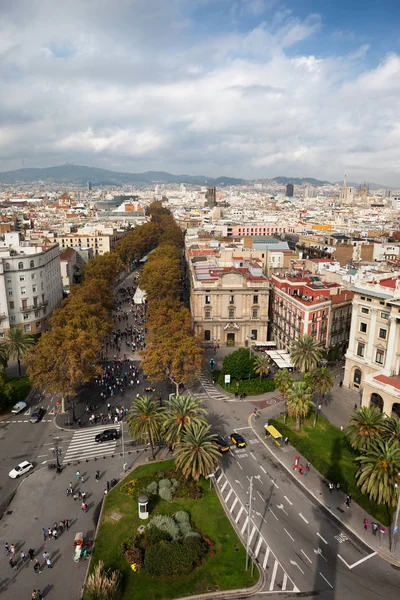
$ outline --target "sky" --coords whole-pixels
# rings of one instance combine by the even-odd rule
[[[162,170],[178,174],[243,177],[249,179],[282,176],[310,177],[338,182],[346,172],[348,181],[370,181],[400,188],[400,3],[396,0],[178,0],[15,0],[0,0],[0,171],[71,163],[131,172]]]

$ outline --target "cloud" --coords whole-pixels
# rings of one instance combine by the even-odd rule
[[[326,25],[318,14],[300,18],[277,1],[253,2],[218,0],[118,0],[118,11],[110,0],[71,0],[62,4],[49,0],[15,1],[2,8],[0,23],[0,78],[3,84],[0,99],[0,169],[20,167],[22,157],[28,166],[43,166],[67,161],[125,170],[159,169],[180,172],[235,175],[252,178],[286,173],[337,180],[346,172],[352,179],[375,180],[400,185],[397,173],[400,124],[398,105],[400,82],[400,57],[393,53],[383,56],[377,65],[367,68],[368,46],[362,45],[346,54],[328,54],[313,42]],[[217,11],[228,11],[223,29],[213,18]],[[236,6],[234,16],[227,8]]]

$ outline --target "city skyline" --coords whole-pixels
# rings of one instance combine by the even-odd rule
[[[275,0],[220,0],[122,1],[116,11],[108,0],[101,3],[71,0],[63,6],[43,0],[26,4],[19,0],[1,8],[0,75],[4,86],[0,106],[0,172],[24,167],[45,167],[69,162],[127,172],[158,170],[191,175],[232,176],[254,179],[282,175],[340,181],[347,171],[353,181],[373,181],[395,187],[400,186],[398,151],[400,120],[397,106],[400,68],[400,44],[395,35],[399,18],[396,2],[385,0],[378,5],[355,0],[351,3],[308,0],[300,4]]]

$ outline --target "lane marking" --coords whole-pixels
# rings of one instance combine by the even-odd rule
[[[238,497],[236,496],[232,505],[230,509],[231,514],[232,513],[234,509],[234,508],[238,501]]]
[[[229,499],[233,492],[233,489],[231,488],[228,494],[225,499],[226,504],[227,503]]]
[[[242,466],[238,461],[237,464],[240,468],[242,471],[243,469],[243,467]]]
[[[236,517],[235,522],[237,524],[244,509],[243,510],[243,506],[241,506],[238,514]]]
[[[295,540],[294,539],[288,531],[284,528],[284,530],[286,533],[294,543]]]
[[[241,530],[241,531],[242,536],[245,530],[249,519],[247,515],[246,514],[246,518]]]
[[[265,569],[267,564],[270,552],[270,549],[267,545],[267,549],[266,553],[264,557],[263,564],[263,568]]]
[[[246,426],[248,427],[235,428],[234,431],[236,432],[242,430],[251,429],[250,426]]]
[[[255,525],[254,524],[252,531],[251,531],[248,543],[249,547],[251,543],[255,533],[257,529]]]
[[[263,472],[265,475],[267,473],[263,466],[261,465],[260,464],[260,468]]]
[[[286,573],[284,572],[283,580],[282,585],[282,591],[285,591],[286,589],[287,581],[288,577]]]
[[[311,560],[301,548],[301,552],[312,565],[312,561]]]
[[[309,522],[300,512],[299,515],[303,520],[306,524],[309,524]]]
[[[217,483],[219,483],[219,482],[222,478],[224,475],[224,474],[222,471],[221,473],[217,479]]]
[[[235,484],[236,483],[240,485],[243,490],[244,488],[244,487],[240,481],[239,480],[235,480]]]
[[[43,455],[38,455],[37,459],[38,458],[40,458],[48,456],[47,454]]]
[[[285,496],[284,495],[284,499],[292,506],[292,502]]]
[[[278,489],[279,489],[279,487],[273,479],[271,479],[271,483]]]
[[[329,544],[328,543],[317,531],[317,535],[325,544]]]
[[[330,587],[332,590],[333,588],[333,587],[330,583],[324,576],[320,571],[319,574],[325,581]]]
[[[325,561],[326,562],[328,562],[328,560],[323,556],[322,551],[319,547],[318,549],[313,549],[314,553],[317,554],[322,557]]]
[[[364,557],[351,565],[348,564],[339,554],[337,555],[342,561],[350,570],[361,564],[367,560],[377,555],[377,552],[374,552]]]
[[[278,517],[275,515],[271,508],[269,508],[269,510],[275,518],[278,522],[279,521]]]
[[[222,494],[225,488],[228,484],[228,480],[227,482],[226,480],[222,487],[220,491],[221,491]]]
[[[273,587],[274,587],[276,575],[278,567],[278,562],[275,560],[273,571],[270,584],[269,590],[272,591]]]
[[[290,558],[290,563],[294,566],[295,566],[300,570],[303,575],[304,575],[304,572],[298,564],[297,562],[291,559]]]
[[[265,500],[262,495],[258,490],[257,493],[262,501],[265,502]]]
[[[263,541],[263,539],[260,535],[258,542],[255,552],[255,555],[256,559],[260,550],[261,545]]]
[[[250,454],[254,460],[258,460],[257,459],[254,454],[254,453],[250,451]]]
[[[277,508],[281,510],[288,516],[288,514],[285,510],[283,506],[283,504],[279,504],[281,505],[277,505]]]

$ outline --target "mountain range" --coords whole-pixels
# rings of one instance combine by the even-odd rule
[[[45,183],[72,184],[83,185],[90,181],[94,186],[99,185],[120,186],[130,184],[143,184],[180,183],[196,185],[213,185],[221,187],[245,184],[254,181],[264,182],[272,181],[284,185],[291,183],[295,185],[302,185],[306,184],[314,186],[330,185],[329,181],[310,178],[291,178],[280,176],[270,179],[245,180],[241,178],[225,177],[219,177],[215,178],[202,175],[195,176],[187,175],[174,175],[170,173],[161,171],[150,171],[142,173],[115,172],[110,170],[93,167],[66,164],[60,166],[41,168],[24,168],[0,173],[0,183],[11,184],[41,182]],[[370,183],[369,186],[371,190],[378,189],[387,189],[386,186]],[[358,187],[356,183],[347,183],[351,186]],[[341,181],[336,183],[341,186]]]

